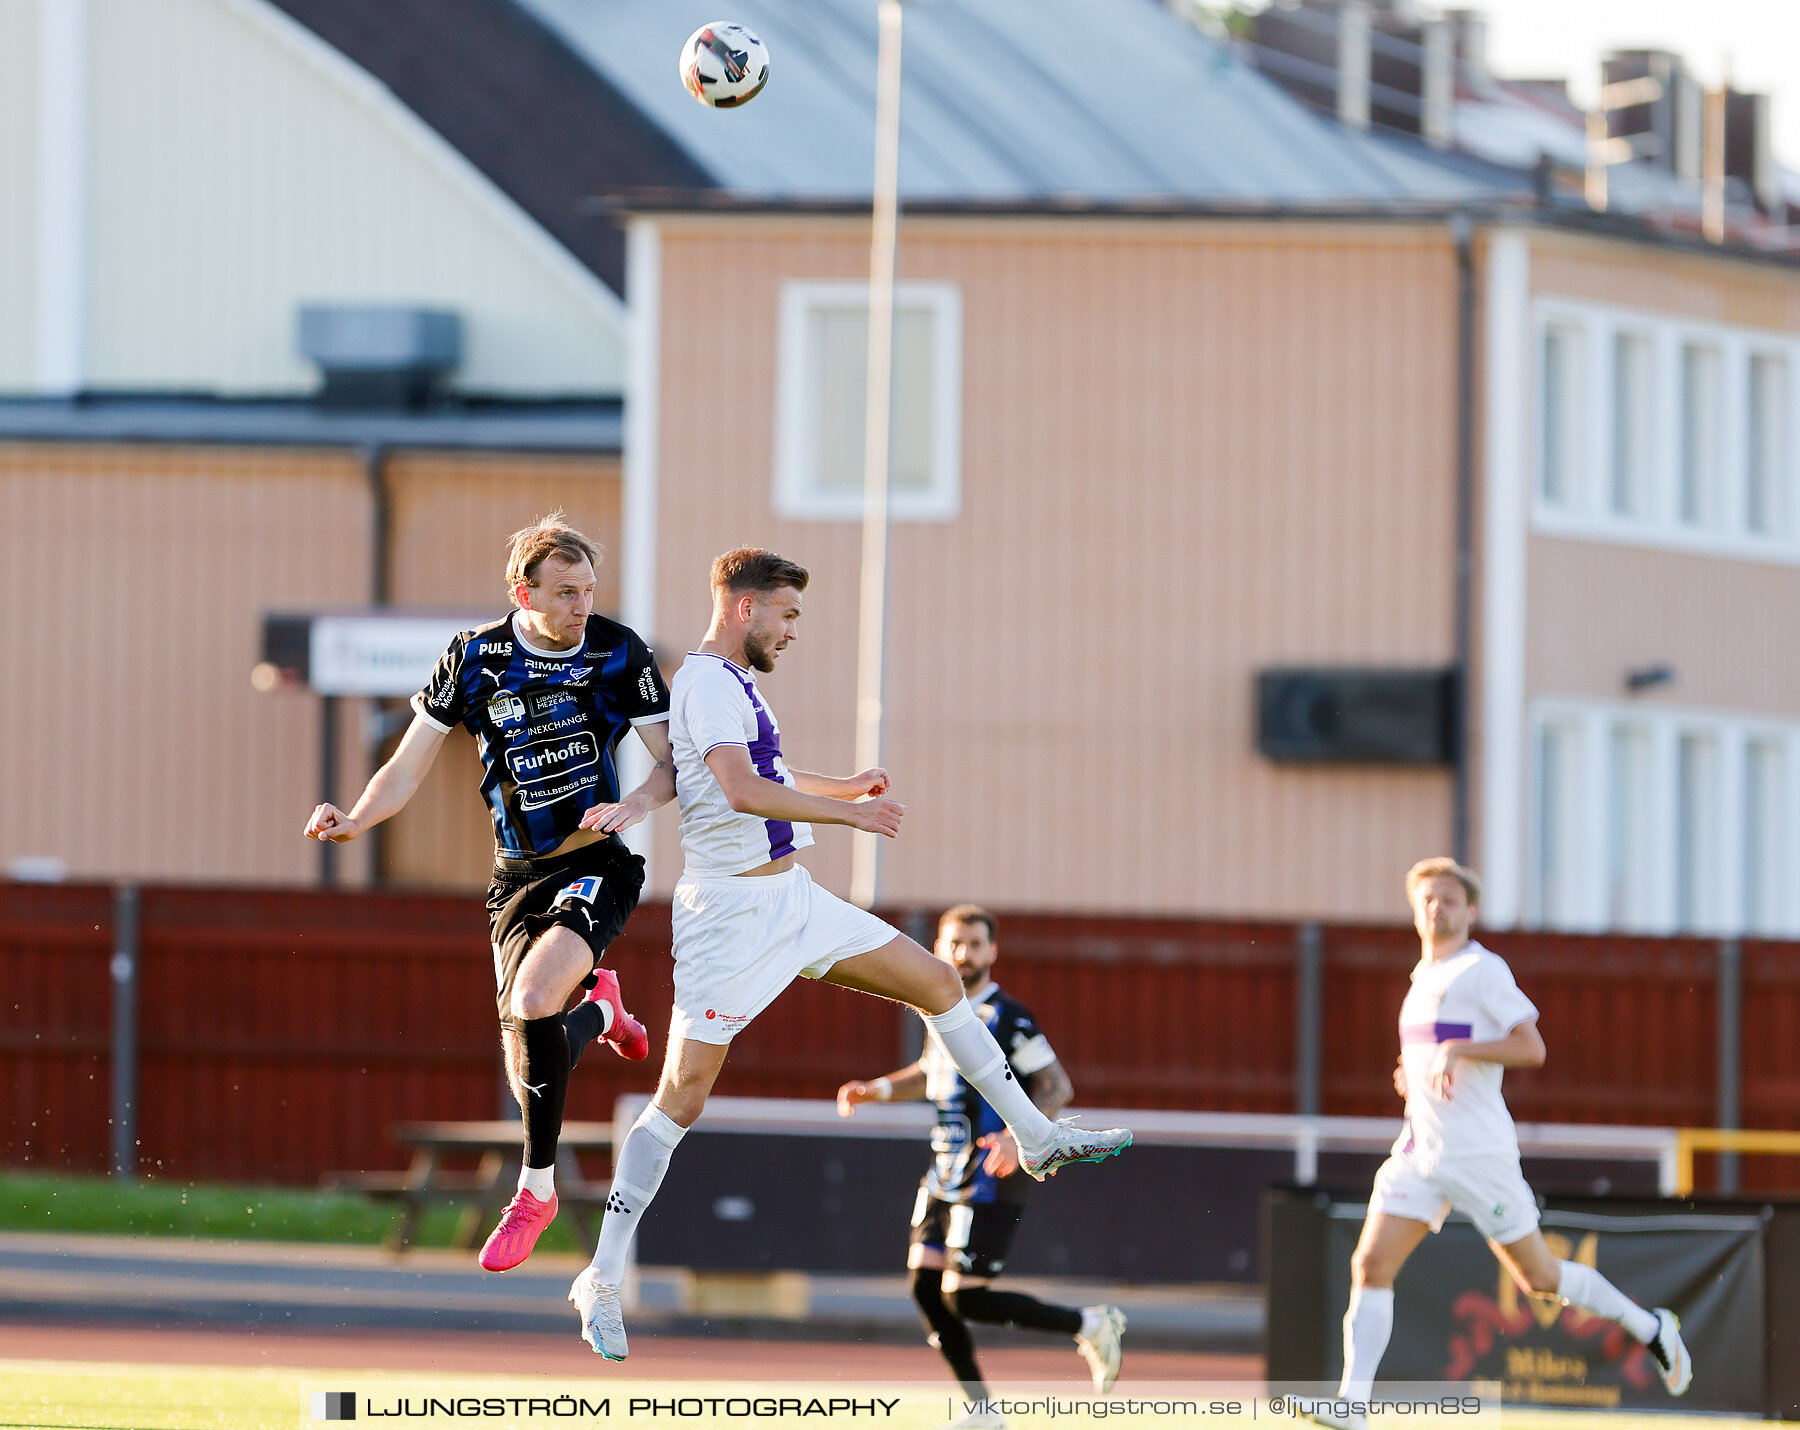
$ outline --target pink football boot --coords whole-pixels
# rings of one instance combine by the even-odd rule
[[[622,1058],[633,1061],[643,1061],[649,1054],[649,1037],[644,1025],[625,1011],[622,1004],[618,976],[609,969],[600,966],[594,970],[596,985],[582,1001],[604,1003],[610,1006],[612,1015],[608,1031],[602,1036]]]
[[[531,1192],[522,1188],[515,1194],[503,1212],[498,1224],[485,1243],[479,1257],[480,1267],[491,1272],[504,1272],[521,1264],[529,1257],[540,1235],[552,1223],[558,1208],[558,1200],[553,1191],[548,1201],[541,1201]]]

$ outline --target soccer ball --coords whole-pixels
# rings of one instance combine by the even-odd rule
[[[680,75],[685,89],[702,104],[716,108],[732,108],[746,103],[761,91],[770,75],[767,49],[755,34],[740,24],[715,21],[696,30],[681,48]]]

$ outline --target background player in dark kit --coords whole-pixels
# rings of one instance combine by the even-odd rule
[[[503,620],[457,635],[413,703],[416,715],[392,758],[374,775],[349,815],[326,803],[315,809],[304,831],[311,838],[346,842],[402,809],[417,790],[452,727],[462,723],[475,737],[485,773],[480,788],[496,829],[496,865],[487,901],[507,1072],[524,1117],[524,1155],[519,1189],[480,1254],[483,1267],[499,1272],[523,1262],[555,1214],[554,1163],[570,1070],[588,1040],[603,1035],[627,1058],[648,1055],[645,1031],[621,1006],[616,976],[597,965],[638,901],[644,865],[617,837],[675,794],[668,735],[669,695],[651,653],[629,628],[592,612],[599,550],[557,512],[511,536],[506,578],[515,610]],[[643,784],[621,800],[614,752],[619,739],[634,728],[656,764]],[[565,1021],[564,1011],[571,994],[584,985],[593,992]]]
[[[935,1342],[971,1400],[988,1400],[966,1321],[1024,1327],[1073,1336],[1100,1392],[1109,1390],[1119,1371],[1124,1314],[1114,1307],[1071,1308],[1048,1304],[1028,1295],[991,1289],[1009,1250],[1033,1182],[1019,1172],[1018,1147],[1000,1118],[930,1040],[920,1061],[872,1082],[852,1081],[838,1089],[839,1114],[850,1117],[862,1102],[929,1099],[936,1104],[939,1121],[932,1138],[934,1160],[919,1188],[908,1260],[912,1292]],[[962,904],[941,916],[934,953],[957,970],[970,1002],[989,1027],[1034,1103],[1051,1119],[1073,1098],[1072,1083],[1029,1010],[1000,989],[990,976],[998,950],[995,916],[975,904]],[[969,1424],[986,1424],[977,1411]]]

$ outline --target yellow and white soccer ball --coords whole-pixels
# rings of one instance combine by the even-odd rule
[[[752,31],[737,23],[720,21],[702,26],[690,36],[680,51],[680,74],[684,86],[697,101],[712,108],[733,108],[748,102],[762,90],[769,76],[769,57],[766,47]]]

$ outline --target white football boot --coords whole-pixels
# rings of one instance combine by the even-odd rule
[[[595,1267],[590,1266],[582,1271],[571,1286],[568,1299],[577,1309],[582,1321],[582,1338],[594,1351],[610,1361],[620,1362],[627,1358],[628,1346],[623,1320],[620,1287],[603,1284]]]
[[[1691,1359],[1680,1334],[1679,1320],[1673,1312],[1666,1308],[1655,1308],[1652,1313],[1658,1321],[1657,1333],[1648,1344],[1650,1354],[1667,1389],[1672,1396],[1679,1397],[1686,1392],[1691,1381],[1692,1371]]]
[[[1064,1166],[1080,1162],[1097,1162],[1118,1154],[1131,1145],[1132,1133],[1125,1129],[1092,1131],[1075,1126],[1071,1120],[1066,1119],[1055,1123],[1051,1137],[1045,1143],[1028,1151],[1021,1147],[1019,1164],[1027,1174],[1039,1181],[1054,1175]]]
[[[1104,1395],[1110,1391],[1117,1379],[1122,1361],[1122,1337],[1128,1320],[1122,1310],[1114,1306],[1097,1306],[1084,1309],[1098,1314],[1099,1323],[1092,1336],[1076,1335],[1077,1349],[1090,1368],[1095,1392]]]

